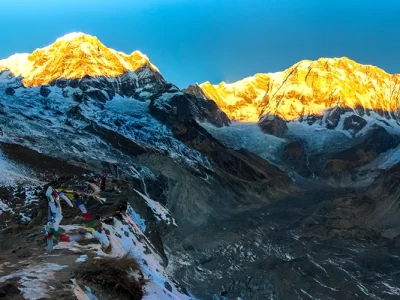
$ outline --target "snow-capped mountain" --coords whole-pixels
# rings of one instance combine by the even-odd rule
[[[158,69],[149,61],[148,57],[143,54],[139,51],[135,51],[128,55],[106,47],[95,37],[81,33],[71,33],[57,39],[53,44],[43,48],[37,49],[30,54],[16,54],[6,59],[0,61],[0,70],[9,70],[16,76],[22,76],[24,85],[29,87],[50,84],[58,79],[80,79],[86,76],[95,77],[117,77],[122,75],[127,72],[134,72],[143,67],[148,67],[151,71],[159,73]]]
[[[294,169],[304,175],[330,176],[334,174],[342,174],[350,171],[358,173],[357,168],[374,160],[383,153],[398,146],[400,136],[399,109],[400,82],[397,74],[391,75],[376,67],[359,64],[347,58],[322,58],[315,61],[303,60],[282,72],[255,75],[234,83],[227,84],[223,82],[215,86],[208,82],[198,85],[192,85],[185,91],[203,99],[213,99],[229,118],[238,123],[230,128],[215,128],[205,125],[216,137],[232,146],[232,140],[236,140],[236,147],[242,147],[254,152],[272,161],[283,168]],[[246,126],[255,132],[261,131],[269,135],[274,135],[280,139],[266,138],[249,139],[249,135],[240,135],[239,126]],[[228,131],[235,138],[226,139]],[[278,147],[271,146],[266,149],[265,145],[272,143]],[[259,125],[251,126],[251,123]]]
[[[139,51],[135,51],[128,55],[106,47],[95,37],[81,33],[72,33],[59,38],[51,45],[34,51],[30,54],[17,54],[0,61],[0,71],[8,71],[15,77],[22,78],[23,87],[36,87],[49,85],[64,88],[70,87],[82,89],[89,95],[103,101],[110,100],[116,95],[131,97],[133,96],[138,99],[147,99],[149,95],[159,92],[163,89],[166,83],[159,71],[149,60],[146,56]],[[17,83],[9,86],[13,88],[20,85]]]
[[[198,85],[207,99],[214,99],[218,104],[232,120],[245,121],[258,121],[266,115],[278,116],[286,121],[301,121],[311,124],[318,122],[331,129],[337,128],[342,115],[344,129],[359,131],[364,127],[371,115],[384,120],[398,120],[400,104],[398,100],[400,93],[400,78],[398,74],[391,75],[376,67],[368,65],[361,65],[347,58],[322,58],[315,61],[304,60],[281,72],[256,75],[231,84],[221,83],[217,85],[213,85],[208,82]]]
[[[53,44],[29,54],[17,54],[0,62],[0,175],[0,279],[0,294],[4,289],[1,284],[16,279],[28,299],[36,291],[47,293],[50,298],[63,298],[57,282],[69,282],[71,270],[77,270],[82,260],[130,254],[137,258],[149,282],[146,299],[286,299],[333,298],[394,299],[400,295],[398,244],[399,229],[397,204],[399,147],[396,103],[397,79],[376,68],[359,65],[347,59],[322,59],[315,62],[304,61],[281,73],[255,75],[238,83],[213,86],[208,83],[182,90],[167,81],[145,55],[137,51],[129,55],[107,48],[97,38],[80,33],[73,33],[60,38]],[[104,195],[108,202],[103,206],[96,203],[89,207],[101,222],[95,232],[87,234],[89,245],[58,245],[61,256],[47,257],[46,263],[42,263],[42,246],[34,247],[26,260],[22,249],[29,243],[39,243],[41,227],[48,210],[41,188],[49,181],[62,182],[64,176],[79,176],[68,180],[69,184],[78,184],[82,173],[97,173],[105,170],[109,173],[113,189]],[[69,234],[82,229],[82,224],[76,224],[76,211],[66,209],[64,229]],[[79,287],[74,280],[74,293],[80,299],[95,299],[92,292]],[[97,286],[93,286],[98,299],[108,298]],[[56,277],[49,278],[43,275],[49,272]],[[3,262],[4,254],[10,261]]]

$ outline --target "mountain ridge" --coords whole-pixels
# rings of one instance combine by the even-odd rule
[[[295,64],[282,72],[258,74],[230,84],[222,82],[217,85],[213,85],[208,82],[198,85],[208,99],[214,99],[232,120],[256,122],[267,114],[277,115],[287,121],[293,121],[309,116],[323,116],[324,112],[335,107],[345,107],[364,110],[358,114],[366,114],[368,109],[379,112],[386,111],[392,114],[392,118],[396,119],[400,106],[398,99],[400,92],[400,74],[390,74],[379,68],[371,65],[363,65],[345,57],[339,58],[321,58],[315,61],[303,60]],[[265,81],[260,81],[260,77]]]
[[[400,92],[400,74],[390,74],[379,68],[371,65],[363,65],[345,57],[339,58],[321,58],[317,60],[303,60],[281,72],[256,74],[232,83],[223,82],[214,85],[207,81],[196,85],[201,91],[190,88],[182,90],[203,99],[214,100],[222,111],[226,113],[230,119],[235,121],[256,122],[260,121],[267,115],[277,116],[286,121],[327,119],[324,115],[339,107],[344,112],[353,110],[357,115],[368,115],[371,110],[384,117],[397,120],[400,106],[398,99]],[[18,53],[0,61],[0,71],[8,70],[15,76],[21,76],[25,87],[48,85],[60,80],[74,80],[88,77],[115,78],[147,68],[151,71],[151,81],[164,81],[158,69],[151,63],[148,57],[139,51],[134,51],[128,55],[105,46],[97,37],[78,32],[73,32],[56,39],[54,43],[43,48],[39,48],[30,53]],[[124,82],[129,81],[129,85],[137,85],[129,78],[120,80]],[[124,83],[117,83],[119,87]],[[148,79],[142,79],[143,83]],[[114,87],[112,94],[116,92]]]
[[[157,67],[152,64],[147,56],[137,50],[128,55],[122,52],[106,47],[97,37],[88,35],[83,33],[71,33],[57,39],[54,43],[43,48],[39,48],[30,53],[23,53],[15,54],[6,59],[0,60],[0,71],[7,70],[11,71],[16,76],[22,76],[24,85],[28,87],[46,85],[59,78],[68,79],[78,79],[87,76],[96,77],[100,76],[107,77],[115,77],[120,76],[129,71],[134,72],[147,65],[154,72],[160,73]]]

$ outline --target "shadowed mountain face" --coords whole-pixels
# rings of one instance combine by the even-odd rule
[[[306,156],[310,168],[319,176],[323,178],[332,177],[339,180],[349,175],[354,175],[363,167],[374,161],[383,155],[396,151],[399,141],[399,136],[391,133],[385,128],[378,125],[374,125],[362,135],[351,138],[345,144],[338,147],[332,147],[325,151],[316,152],[307,154],[303,144],[300,145],[295,143],[289,144],[285,150],[287,154],[292,156],[292,159],[300,171],[304,169],[304,162]]]
[[[114,178],[120,192],[109,194],[114,206],[128,210],[127,203],[131,205],[130,217],[144,233],[134,248],[149,240],[155,248],[144,248],[158,253],[170,278],[187,293],[202,299],[294,299],[327,298],[394,299],[400,295],[399,261],[397,254],[399,246],[398,197],[400,187],[398,159],[400,155],[397,116],[397,75],[391,76],[374,67],[359,65],[347,59],[321,59],[315,62],[303,61],[281,73],[257,75],[237,83],[214,86],[208,83],[182,90],[167,81],[145,55],[138,52],[127,55],[104,46],[96,38],[80,34],[71,34],[57,40],[55,44],[26,55],[12,56],[0,64],[0,114],[0,186],[42,184],[66,175],[106,171]],[[158,205],[165,206],[178,227],[165,225],[153,208]],[[164,283],[168,291],[174,290],[169,280]],[[109,209],[94,207],[101,213]]]
[[[165,88],[166,82],[160,73],[153,71],[147,64],[134,72],[128,71],[119,76],[110,78],[109,77],[101,76],[94,77],[86,75],[82,78],[76,79],[59,78],[49,83],[50,86],[56,86],[63,89],[73,88],[74,89],[78,88],[84,92],[88,97],[104,102],[113,99],[116,94],[125,97],[132,97],[139,100],[143,100],[148,98],[148,96],[159,92]]]

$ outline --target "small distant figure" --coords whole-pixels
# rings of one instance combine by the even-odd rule
[[[103,192],[104,190],[105,192],[106,186],[107,172],[104,171],[101,179],[100,188]]]

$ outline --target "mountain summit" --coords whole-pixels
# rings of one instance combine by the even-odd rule
[[[147,65],[152,71],[159,73],[158,69],[149,61],[148,57],[139,51],[135,51],[129,55],[109,48],[102,44],[97,37],[92,36],[82,33],[70,33],[58,39],[53,43],[45,48],[37,49],[30,54],[16,54],[6,59],[0,61],[0,71],[5,70],[9,70],[16,76],[22,76],[24,85],[29,87],[48,84],[60,78],[69,79],[77,79],[86,76],[99,77],[117,77],[129,71],[135,71]]]
[[[389,119],[397,119],[400,106],[399,102],[400,88],[400,76],[396,74],[392,75],[375,66],[363,65],[347,58],[321,58],[315,61],[307,60],[301,61],[282,72],[263,74],[256,75],[231,84],[221,83],[215,86],[207,82],[199,85],[206,98],[215,100],[231,119],[242,121],[257,121],[267,114],[276,115],[287,121],[302,120],[309,118],[322,118],[326,112],[339,107],[343,111],[353,111],[362,116],[372,111]]]

